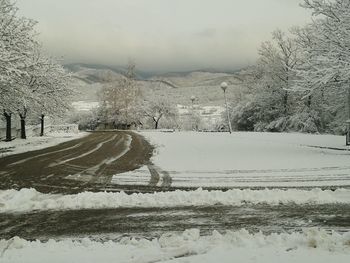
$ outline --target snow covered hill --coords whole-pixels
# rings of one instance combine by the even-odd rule
[[[222,106],[224,101],[223,95],[219,85],[224,81],[231,85],[227,93],[229,99],[233,98],[235,90],[240,84],[237,73],[227,73],[200,71],[190,71],[192,72],[178,73],[156,74],[137,72],[137,83],[145,96],[164,96],[171,97],[175,104],[190,105],[190,97],[194,95],[201,106]],[[73,73],[73,80],[72,84],[74,88],[78,93],[75,100],[78,101],[98,101],[97,93],[101,88],[104,82],[108,79],[117,80],[124,77],[125,70],[121,68],[116,68],[100,65],[72,64],[65,67]]]

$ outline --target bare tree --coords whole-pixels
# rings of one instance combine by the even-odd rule
[[[159,123],[162,118],[171,118],[176,116],[177,112],[175,105],[172,105],[170,101],[164,97],[161,97],[157,98],[153,98],[153,100],[148,102],[146,102],[146,104],[144,108],[144,113],[146,117],[150,118],[153,122],[154,126],[154,130],[159,128]]]

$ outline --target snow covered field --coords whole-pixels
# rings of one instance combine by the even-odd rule
[[[35,137],[29,137],[25,140],[21,139],[16,139],[10,142],[0,141],[0,157],[6,156],[8,155],[21,153],[25,152],[38,150],[57,145],[64,142],[80,138],[88,134],[84,132],[74,133],[66,133],[62,132],[60,133],[50,133],[42,137],[37,136]]]
[[[16,237],[11,240],[0,240],[0,256],[1,262],[8,263],[75,262],[93,263],[98,262],[136,262],[140,263],[163,262],[284,262],[306,262],[310,263],[349,262],[350,256],[350,233],[339,234],[335,233],[328,233],[314,229],[308,229],[301,233],[263,235],[262,233],[250,234],[244,230],[226,233],[224,236],[215,230],[211,236],[202,237],[198,229],[185,230],[182,234],[166,233],[158,239],[149,240],[143,239],[133,239],[125,237],[118,242],[111,241],[103,243],[93,241],[87,238],[79,240],[72,240],[68,239],[59,241],[51,240],[47,242],[33,241],[27,241]]]
[[[225,133],[167,132],[145,132],[141,133],[156,146],[153,162],[160,176],[157,186],[162,186],[165,180],[171,181],[171,186],[178,187],[212,187],[216,188],[227,187],[300,187],[350,186],[350,148],[345,146],[345,138],[341,136],[325,135],[315,135],[290,133],[256,133],[236,132],[232,134]],[[143,184],[147,185],[151,178],[151,174],[146,166],[138,170],[122,175],[116,175],[113,179],[114,183],[123,185],[132,184]]]

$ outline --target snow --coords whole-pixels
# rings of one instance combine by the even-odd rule
[[[76,101],[72,103],[73,108],[77,110],[78,111],[90,111],[97,108],[99,106],[99,102],[92,101],[94,102],[88,101]]]
[[[203,118],[207,117],[209,118],[210,117],[220,119],[222,115],[222,114],[225,110],[225,108],[221,106],[203,106],[193,105],[195,112],[199,113]],[[178,111],[180,115],[188,115],[190,114],[192,110],[192,106],[188,106],[179,104],[177,106]]]
[[[345,146],[345,138],[341,136],[327,135],[315,135],[292,133],[256,133],[236,132],[232,134],[222,133],[174,132],[175,133],[149,132],[141,132],[156,148],[152,161],[159,172],[161,178],[158,187],[163,179],[164,170],[172,178],[172,186],[179,187],[230,187],[301,187],[350,186],[350,148]],[[123,175],[115,175],[112,182],[122,185],[133,184],[141,178],[141,184],[148,184],[151,175],[146,166],[140,169]],[[332,150],[326,147],[338,148]]]
[[[158,192],[150,194],[140,194],[136,193],[129,195],[123,192],[118,193],[106,192],[92,193],[94,192],[85,192],[74,195],[44,194],[36,191],[35,189],[28,189],[14,190],[0,190],[0,213],[21,213],[36,210],[63,210],[86,209],[119,208],[126,208],[131,207],[136,208],[157,207],[161,208],[178,207],[203,206],[225,205],[228,206],[241,206],[247,203],[256,204],[265,204],[275,205],[292,203],[299,204],[350,204],[350,189],[338,189],[334,191],[327,190],[315,189],[309,191],[292,189],[286,190],[273,189],[257,190],[244,190],[234,189],[226,191],[210,191],[199,189],[195,191]]]
[[[319,263],[326,262],[349,262],[350,256],[350,233],[328,233],[315,229],[305,229],[302,233],[265,235],[261,233],[251,234],[244,229],[224,234],[214,231],[210,236],[200,236],[200,229],[188,229],[181,234],[167,233],[163,234],[160,238],[151,240],[124,237],[119,241],[109,241],[104,243],[91,240],[87,238],[74,240],[66,239],[60,241],[50,240],[46,242],[36,241],[28,241],[15,237],[9,240],[0,240],[0,258],[3,263],[77,262],[137,262],[141,263],[160,262],[234,262],[290,262],[315,262]]]
[[[200,129],[207,130],[214,130],[216,129],[216,125],[221,122],[222,118],[222,115],[225,110],[225,108],[220,106],[201,106],[197,105],[189,106],[178,104],[177,107],[178,112],[182,123],[190,122],[192,121],[187,118],[194,113],[199,115],[201,119],[200,124],[198,128]],[[187,129],[190,127],[184,127],[183,128]]]
[[[61,143],[80,138],[88,134],[84,132],[74,133],[67,133],[61,132],[59,133],[50,133],[44,136],[40,137],[29,137],[26,139],[16,139],[10,142],[0,141],[0,157],[9,156],[7,155],[17,154],[25,152],[38,150],[57,145]]]

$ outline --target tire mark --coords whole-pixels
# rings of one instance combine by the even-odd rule
[[[94,148],[89,151],[79,155],[79,156],[74,157],[61,161],[57,163],[53,163],[48,166],[48,167],[52,167],[67,163],[68,162],[78,159],[82,158],[93,153],[98,150],[104,145],[116,139],[117,135],[114,135],[111,139],[101,142]]]
[[[131,141],[132,143],[132,138],[130,135],[126,135],[121,138],[116,142],[114,146],[118,146],[122,143],[124,143],[124,145],[125,149],[121,151],[118,155],[105,159],[98,164],[94,166],[90,167],[75,174],[67,177],[65,178],[69,179],[86,181],[86,183],[91,183],[106,184],[110,182],[112,178],[112,176],[108,176],[104,174],[104,172],[108,166],[112,163],[116,161],[126,154],[130,149]],[[114,141],[115,137],[114,135],[113,139]],[[109,142],[113,140],[107,141]]]
[[[171,186],[172,182],[172,178],[169,173],[170,172],[165,171],[161,171],[161,172],[163,175],[163,181],[161,187],[166,188],[172,187]]]
[[[79,143],[75,145],[70,147],[59,150],[41,154],[31,157],[12,163],[6,166],[12,167],[10,166],[13,166],[19,164],[21,164],[30,160],[44,156],[57,153],[62,152],[69,150],[71,150],[81,146],[84,143]]]
[[[147,166],[151,174],[151,178],[148,184],[148,185],[153,187],[157,186],[158,183],[160,179],[160,176],[158,172],[153,164],[151,164],[147,165]]]
[[[178,172],[180,171],[168,171],[173,174],[186,173],[191,173],[204,174],[202,173],[211,174],[239,174],[260,173],[258,174],[265,173],[270,173],[287,172],[285,173],[300,172],[326,171],[339,170],[350,170],[350,166],[346,166],[338,167],[334,166],[336,167],[326,167],[306,168],[302,168],[280,169],[265,169],[257,170],[259,169],[245,170],[223,170],[219,171],[209,170],[185,170]]]

